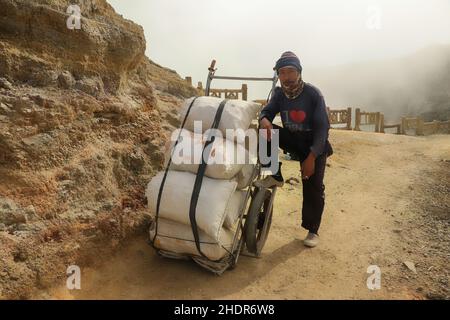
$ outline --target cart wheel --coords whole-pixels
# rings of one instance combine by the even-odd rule
[[[268,233],[271,225],[273,209],[273,206],[269,207],[272,194],[272,191],[268,189],[258,190],[251,203],[246,219],[244,228],[245,236],[245,241],[248,251],[259,257],[267,239]]]

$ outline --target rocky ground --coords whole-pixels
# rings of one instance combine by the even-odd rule
[[[81,30],[69,30],[66,26],[68,1],[43,1],[0,0],[0,136],[0,298],[26,298],[35,289],[51,285],[61,276],[54,272],[72,261],[98,255],[97,251],[110,250],[122,240],[145,225],[146,219],[142,212],[144,204],[143,191],[146,184],[163,163],[163,146],[172,130],[179,125],[177,117],[178,109],[183,99],[197,94],[196,90],[185,82],[173,71],[162,67],[145,57],[146,44],[142,28],[118,15],[105,0],[79,1],[82,13]]]

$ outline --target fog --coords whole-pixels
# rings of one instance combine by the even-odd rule
[[[450,0],[378,0],[318,0],[314,1],[294,0],[271,1],[267,0],[194,0],[190,1],[176,0],[161,1],[138,0],[107,0],[117,12],[143,26],[147,42],[147,56],[158,64],[177,71],[181,77],[192,76],[194,85],[200,80],[205,84],[208,65],[213,58],[217,60],[217,75],[272,76],[274,63],[283,51],[291,50],[299,56],[304,70],[302,78],[318,87],[324,95],[328,106],[332,108],[359,107],[364,110],[383,111],[391,121],[406,113],[411,115],[431,110],[450,112]],[[271,85],[247,82],[249,87],[249,99],[266,98]],[[216,80],[211,87],[228,88],[239,88],[242,83]]]

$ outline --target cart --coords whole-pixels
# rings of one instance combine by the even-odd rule
[[[247,256],[259,258],[268,236],[272,220],[274,199],[276,194],[277,186],[261,189],[253,185],[253,182],[262,178],[263,173],[261,164],[258,157],[252,175],[251,183],[247,187],[245,199],[241,205],[240,212],[231,250],[227,250],[227,254],[221,259],[217,261],[210,260],[206,257],[201,255],[179,254],[156,248],[159,255],[169,258],[184,259],[192,259],[198,264],[216,274],[219,275],[228,269],[234,269],[241,254]],[[277,74],[270,78],[219,76],[215,75],[215,60],[213,60],[209,68],[205,90],[205,95],[209,97],[211,83],[213,79],[234,80],[263,81],[268,81],[272,82],[272,88],[268,96],[267,101],[270,99],[278,79]],[[259,125],[256,125],[255,130],[259,130]]]

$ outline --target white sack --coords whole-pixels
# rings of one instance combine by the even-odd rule
[[[187,225],[161,218],[158,218],[158,235],[155,240],[154,245],[160,249],[181,254],[187,254],[200,255],[197,249],[191,227]],[[200,230],[199,231],[200,246],[202,253],[212,260],[218,260],[226,255],[227,250],[231,252],[234,234],[230,230],[222,229],[219,235],[219,240],[216,241]],[[153,239],[155,235],[155,222],[153,222],[150,228],[150,239]]]
[[[236,189],[237,182],[233,180],[221,180],[204,177],[200,191],[196,209],[196,220],[198,228],[202,230],[215,240],[219,240],[219,235],[232,196]],[[190,226],[189,212],[191,197],[196,175],[188,172],[175,171],[169,170],[166,179],[161,198],[159,217],[182,223]],[[150,212],[156,216],[157,199],[164,172],[159,172],[150,182],[147,187],[146,192]]]
[[[252,122],[257,116],[258,111],[262,108],[262,105],[251,101],[238,100],[230,99],[226,104],[223,111],[218,128],[222,133],[223,137],[226,138],[226,129],[238,129],[247,130]],[[194,121],[201,121],[202,125],[202,133],[211,128],[213,122],[218,108],[223,99],[221,98],[207,96],[203,96],[197,98],[188,115],[184,128],[194,132]],[[192,97],[184,101],[181,109],[180,120],[183,121],[188,109],[188,108],[194,97]],[[227,138],[234,141],[235,139]]]
[[[233,195],[231,199],[230,203],[227,209],[224,222],[224,227],[228,229],[232,229],[235,225],[238,220],[246,195],[247,191],[236,190]]]
[[[209,156],[205,173],[205,176],[217,179],[231,179],[240,171],[241,171],[248,156],[248,151],[241,145],[226,139],[220,138],[215,140],[212,144],[208,146]],[[197,173],[199,165],[201,161],[203,147],[206,141],[207,137],[202,134],[196,134],[183,128],[180,133],[179,142],[175,148],[170,169],[173,170]],[[177,136],[175,136],[170,146],[165,153],[165,161],[166,167],[172,152]],[[238,158],[238,153],[241,159]]]

